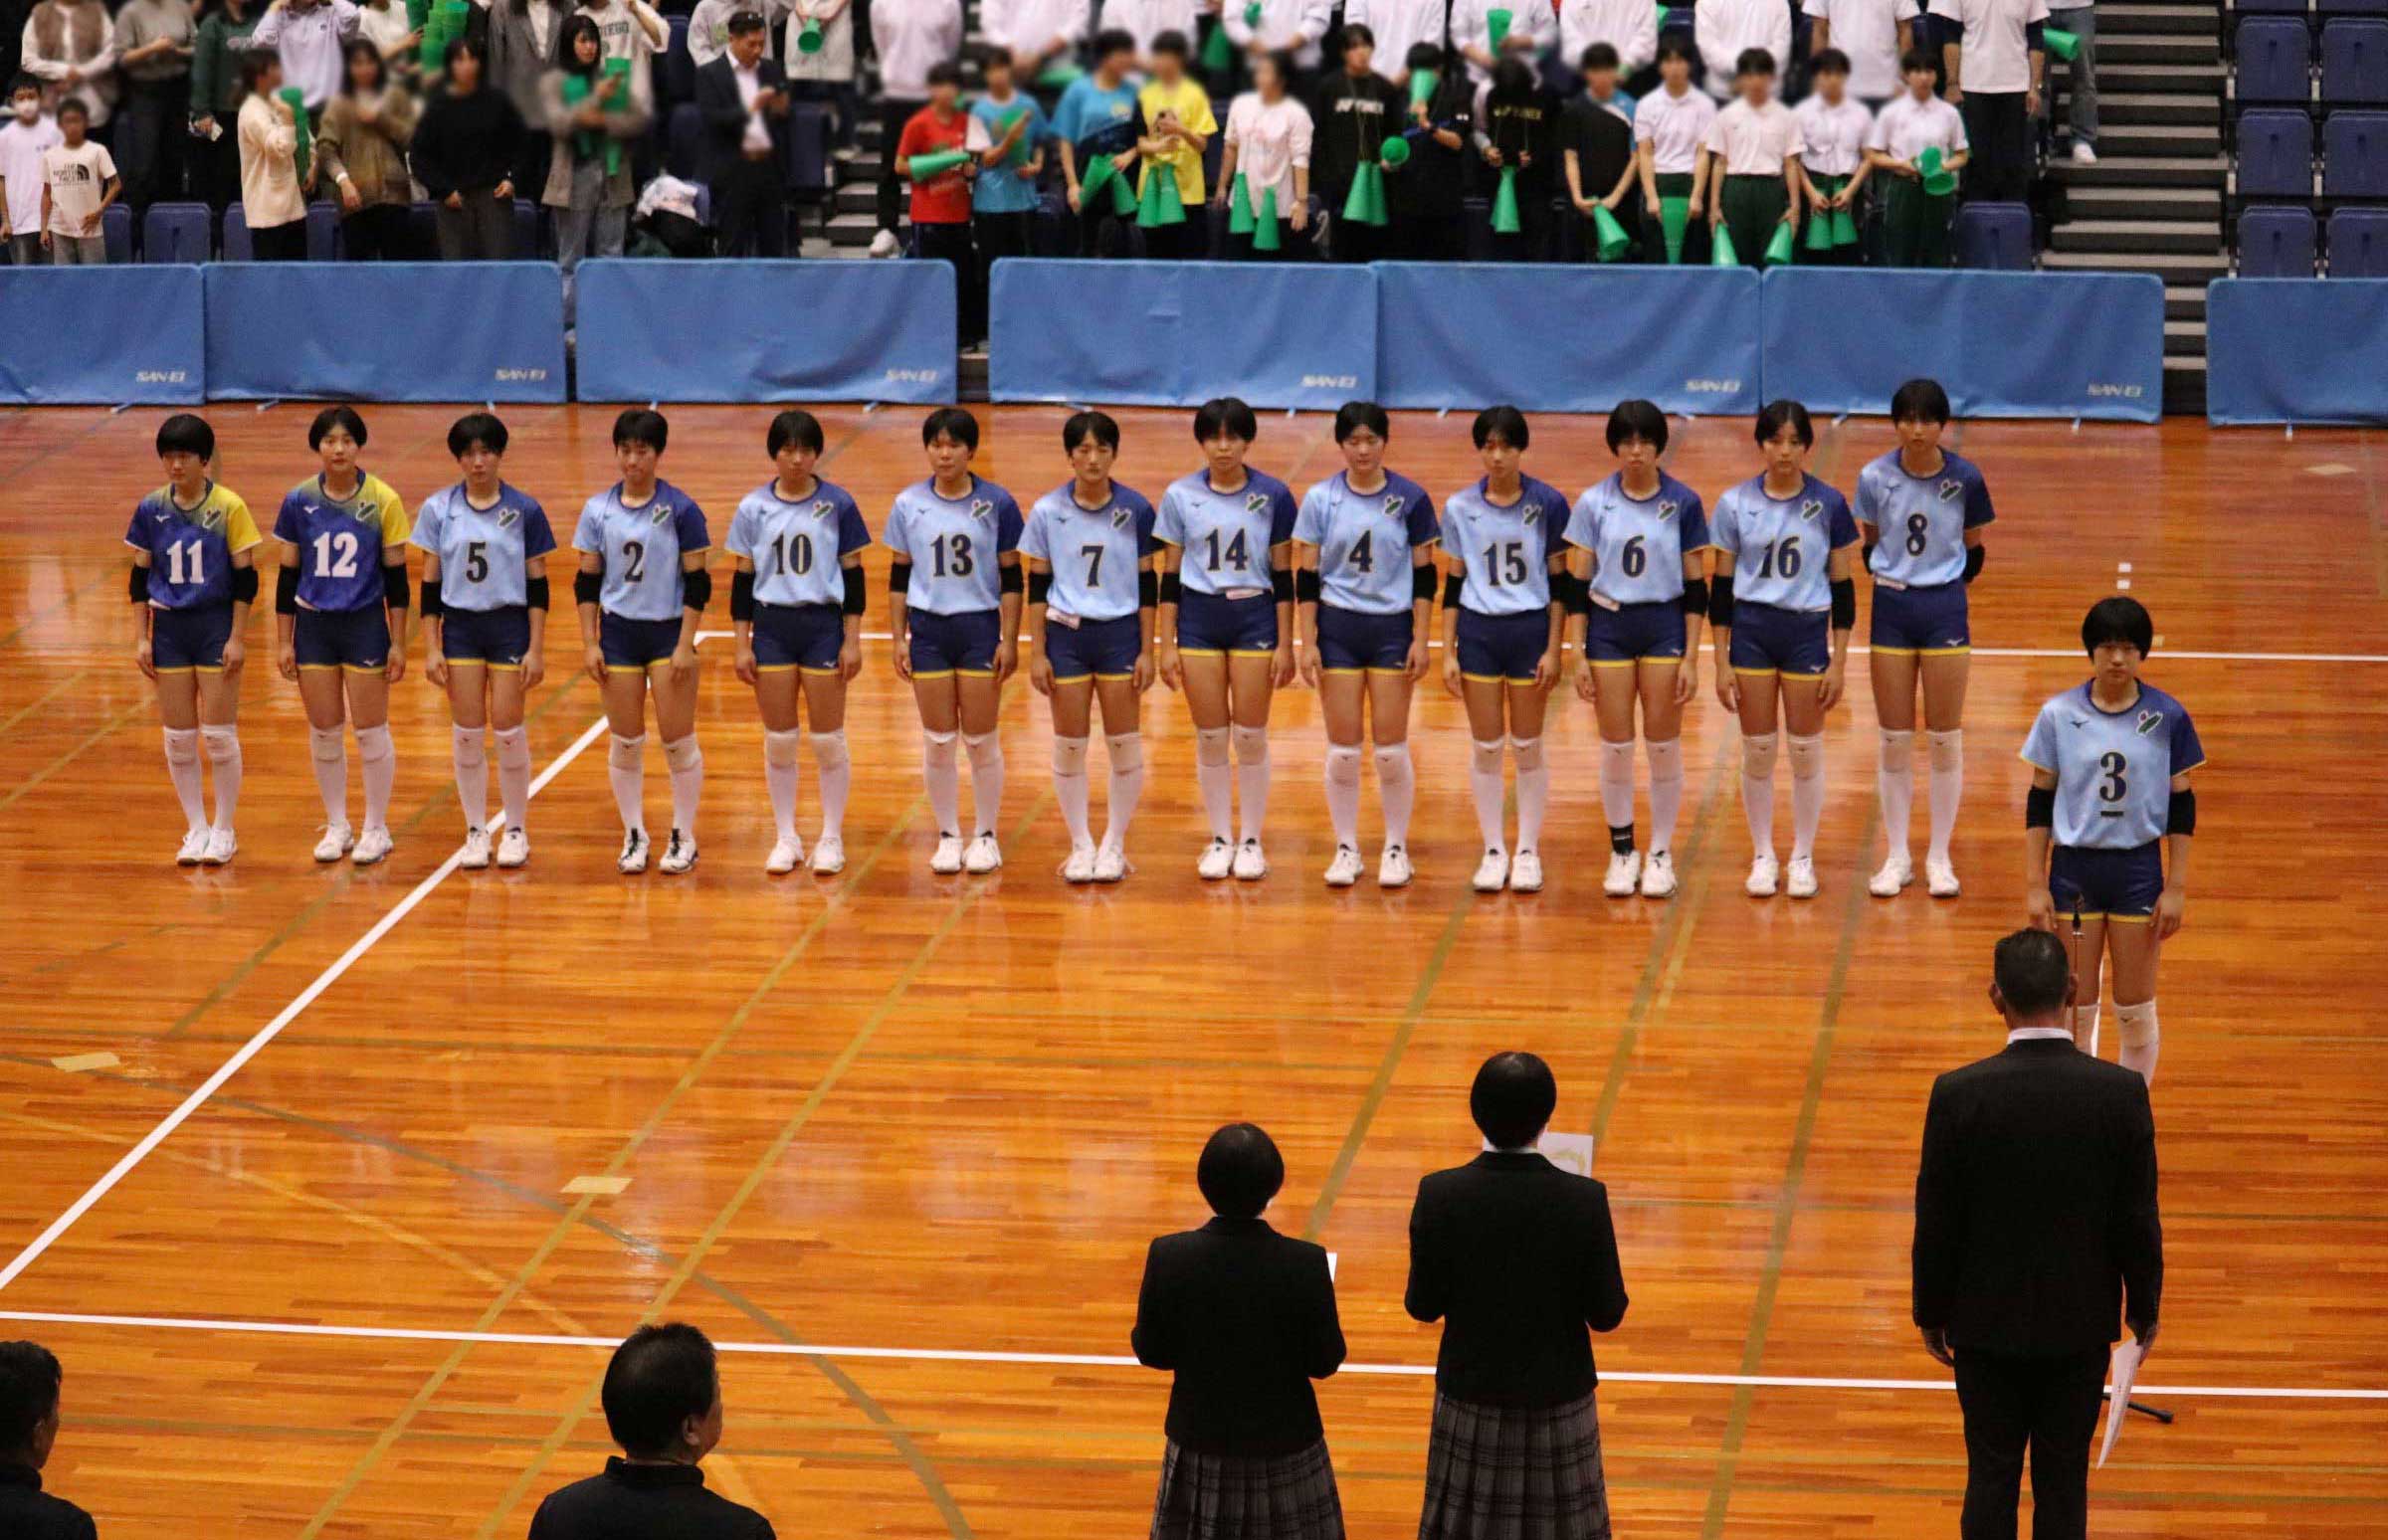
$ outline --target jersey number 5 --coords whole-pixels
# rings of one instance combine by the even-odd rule
[[[478,583],[487,581],[490,571],[487,543],[482,541],[468,542],[466,549],[465,573],[469,582]]]

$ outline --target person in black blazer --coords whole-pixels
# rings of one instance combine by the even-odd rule
[[[761,13],[745,9],[730,17],[726,51],[696,72],[695,101],[705,126],[706,170],[722,255],[775,258],[787,255],[784,155],[790,97],[782,65],[763,56],[768,34]]]
[[[1420,1540],[1607,1540],[1610,1532],[1595,1397],[1597,1376],[1587,1330],[1609,1332],[1620,1324],[1628,1305],[1606,1190],[1600,1182],[1561,1171],[1534,1150],[1555,1106],[1557,1089],[1548,1064],[1530,1053],[1503,1053],[1489,1059],[1475,1076],[1470,1107],[1487,1149],[1471,1164],[1424,1177],[1413,1209],[1407,1310],[1420,1322],[1444,1321]]]
[[[1198,1162],[1197,1184],[1217,1217],[1198,1230],[1160,1237],[1149,1248],[1131,1340],[1137,1359],[1147,1367],[1175,1372],[1165,1426],[1167,1441],[1151,1529],[1152,1540],[1341,1540],[1344,1530],[1338,1492],[1311,1382],[1334,1374],[1346,1355],[1325,1251],[1315,1244],[1282,1236],[1260,1217],[1284,1184],[1285,1163],[1266,1131],[1242,1122],[1221,1128],[1210,1138]]]
[[[96,1540],[97,1528],[92,1516],[73,1503],[44,1491],[41,1474],[59,1434],[63,1369],[54,1354],[34,1342],[0,1342],[0,1535],[12,1540]]]
[[[2035,1540],[2077,1540],[2085,1534],[2090,1449],[2118,1316],[2143,1346],[2154,1341],[2163,1273],[2154,1131],[2146,1083],[2137,1072],[2079,1052],[2064,1021],[2072,995],[2065,945],[2051,932],[2025,928],[1997,943],[1991,1000],[2010,1030],[2004,1052],[1938,1077],[1931,1091],[1916,1187],[1912,1268],[1912,1316],[1932,1357],[1954,1369],[1970,1464],[1960,1528],[1964,1540],[2010,1540],[2017,1534],[2017,1502],[2027,1447],[2032,1462]]]

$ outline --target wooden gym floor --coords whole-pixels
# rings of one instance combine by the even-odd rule
[[[1864,895],[1879,850],[1864,661],[1833,726],[1818,900],[1747,901],[1732,728],[1701,680],[1675,901],[1605,901],[1590,711],[1559,692],[1547,892],[1478,898],[1461,713],[1436,685],[1420,693],[1416,887],[1329,894],[1314,700],[1283,698],[1267,883],[1200,885],[1188,719],[1157,689],[1145,718],[1152,772],[1123,888],[1066,890],[1041,704],[1021,682],[1007,698],[1009,866],[993,881],[931,877],[911,704],[874,643],[850,713],[856,784],[844,877],[768,880],[757,719],[717,643],[705,651],[703,863],[689,879],[621,879],[595,700],[561,609],[534,719],[534,864],[522,873],[440,873],[457,837],[444,703],[414,669],[398,694],[397,856],[382,869],[314,868],[302,716],[254,624],[238,865],[182,873],[147,687],[129,664],[119,538],[131,501],[156,482],[152,412],[0,416],[0,1266],[121,1169],[0,1294],[0,1333],[46,1340],[69,1368],[54,1485],[95,1509],[109,1540],[517,1535],[543,1490],[596,1468],[608,1444],[595,1400],[605,1346],[646,1315],[693,1319],[725,1344],[729,1436],[707,1473],[793,1535],[1091,1540],[1141,1533],[1160,1450],[1164,1378],[1121,1364],[1145,1240],[1202,1217],[1191,1164],[1212,1126],[1251,1117],[1276,1133],[1292,1169],[1275,1221],[1334,1248],[1354,1366],[1429,1366],[1435,1337],[1402,1314],[1406,1208],[1420,1172],[1473,1154],[1464,1086],[1487,1052],[1529,1046],[1560,1074],[1560,1128],[1597,1133],[1635,1304],[1601,1352],[1610,1489],[1625,1536],[1904,1536],[1952,1532],[1964,1465],[1955,1405],[1907,1324],[1908,1196],[1930,1077],[1999,1046],[1984,997],[1988,944],[2022,916],[2019,741],[2039,701],[2084,673],[2073,639],[2085,606],[2127,580],[2163,638],[2151,675],[2196,711],[2209,750],[2188,925],[2166,957],[2160,1123],[2170,1285],[2151,1379],[2178,1426],[2134,1425],[2092,1493],[2100,1535],[2388,1535],[2388,1082],[2378,1053],[2388,854],[2388,458],[2377,434],[2002,424],[1962,432],[1999,499],[1973,664],[1960,902]],[[1418,1375],[1345,1371],[1321,1397],[1355,1537],[1413,1532],[1431,1392]],[[583,495],[612,478],[606,409],[513,409],[510,473],[567,531]],[[685,409],[665,468],[724,529],[736,496],[762,479],[764,409]],[[833,410],[828,475],[857,491],[874,526],[919,466],[915,411]],[[226,478],[260,511],[310,469],[303,407],[220,407]],[[444,408],[373,408],[370,465],[413,503],[452,477]],[[979,466],[1027,498],[1063,479],[1058,410],[996,412]],[[1463,417],[1400,420],[1391,462],[1441,494],[1476,475]],[[1152,493],[1195,462],[1183,413],[1129,412],[1122,478]],[[1571,492],[1609,470],[1597,420],[1540,420],[1528,469]],[[1681,424],[1673,469],[1709,495],[1753,469],[1741,422]],[[1301,487],[1338,465],[1321,416],[1267,419],[1255,462]],[[1816,469],[1846,487],[1889,431],[1862,419],[1826,432]],[[193,1096],[274,1022],[282,1032],[205,1096]]]

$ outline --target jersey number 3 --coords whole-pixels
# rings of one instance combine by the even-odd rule
[[[2097,788],[2097,795],[2102,802],[2115,803],[2122,801],[2127,792],[2127,757],[2120,752],[2110,751],[2100,756],[2099,766],[2104,775]]]

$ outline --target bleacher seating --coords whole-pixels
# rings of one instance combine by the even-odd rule
[[[700,112],[692,102],[682,102],[671,107],[666,122],[664,163],[672,175],[690,181],[700,180],[703,157],[703,124]]]
[[[2273,206],[2248,209],[2237,220],[2238,276],[2245,278],[2311,278],[2314,273],[2316,224],[2309,208]]]
[[[1986,202],[1963,205],[1954,221],[1953,244],[1957,268],[1998,271],[2029,271],[2035,268],[2031,209],[2024,203]]]
[[[161,202],[150,205],[142,225],[141,261],[152,264],[197,264],[209,261],[213,245],[210,211],[203,202]]]
[[[130,209],[121,203],[109,205],[102,214],[101,228],[107,263],[114,265],[129,264],[133,259],[133,224]]]
[[[2322,194],[2327,199],[2388,199],[2388,111],[2343,109],[2333,112],[2324,123]]]
[[[307,213],[307,262],[329,262],[339,260],[343,250],[336,211],[325,201],[309,205]],[[222,261],[244,263],[255,261],[254,250],[242,205],[237,200],[226,207],[222,227]]]
[[[2388,16],[2388,0],[2317,0],[2317,10],[2321,16],[2353,15]]]
[[[656,79],[662,100],[674,104],[694,100],[696,66],[688,48],[689,20],[684,16],[668,17],[670,37]]]
[[[2313,188],[2313,126],[2310,117],[2301,110],[2282,108],[2251,108],[2240,115],[2236,136],[2238,148],[2237,190],[2241,197],[2310,198]]]
[[[2344,208],[2332,212],[2327,228],[2328,250],[2328,277],[2388,279],[2388,209]]]
[[[2236,30],[2234,97],[2242,103],[2305,103],[2311,96],[2312,36],[2302,19],[2273,16],[2254,16],[2241,19]]]
[[[2388,104],[2388,19],[2344,18],[2329,21],[2321,31],[2321,79],[2320,99],[2325,105]]]

